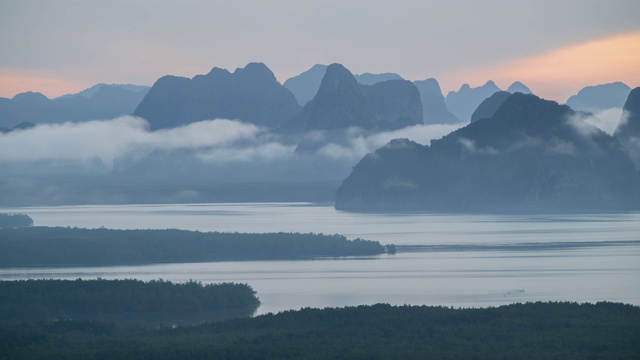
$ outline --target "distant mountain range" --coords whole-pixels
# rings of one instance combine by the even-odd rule
[[[478,120],[426,146],[404,139],[395,140],[360,161],[337,191],[336,209],[371,211],[416,210],[488,211],[595,211],[636,208],[640,199],[640,180],[638,171],[622,146],[615,138],[581,120],[571,108],[530,95],[516,93],[507,98],[492,117]]]
[[[304,117],[300,105],[305,105],[317,95],[328,66],[317,64],[308,70],[289,79],[281,86],[265,64],[252,62],[244,68],[238,68],[232,73],[224,69],[214,68],[206,75],[198,75],[191,79],[173,76],[163,76],[152,87],[124,84],[98,84],[80,92],[50,99],[39,93],[28,92],[19,94],[12,99],[0,98],[0,127],[6,131],[23,122],[36,124],[108,119],[131,114],[147,119],[153,129],[174,127],[202,120],[220,118],[236,119],[269,128],[275,128],[291,122],[294,117]],[[531,93],[530,88],[516,80],[504,92],[492,81],[487,81],[484,85],[473,88],[464,83],[458,91],[450,91],[445,98],[436,79],[417,80],[413,82],[418,91],[423,121],[416,121],[418,106],[414,100],[410,106],[409,85],[399,82],[392,88],[392,83],[367,90],[366,86],[373,86],[391,80],[401,81],[403,77],[394,73],[352,75],[360,86],[364,96],[374,98],[369,104],[378,122],[389,123],[389,126],[368,126],[364,128],[392,129],[404,124],[452,124],[475,120],[491,115],[510,92]],[[572,109],[596,113],[601,110],[622,107],[631,89],[622,82],[584,87],[566,102]],[[337,120],[335,128],[345,128],[353,125],[352,119]]]
[[[596,211],[638,208],[640,182],[636,165],[640,165],[640,91],[619,83],[586,87],[568,101],[575,109],[529,95],[530,89],[516,81],[504,92],[492,81],[475,88],[465,85],[444,97],[436,78],[410,82],[393,73],[354,75],[341,64],[317,65],[281,85],[265,64],[251,63],[232,72],[218,68],[192,78],[163,76],[150,88],[144,86],[99,84],[78,93],[50,99],[39,93],[21,93],[10,99],[0,98],[0,132],[19,141],[23,130],[44,123],[106,119],[132,114],[148,120],[151,130],[172,128],[203,120],[222,118],[238,120],[261,127],[250,137],[235,140],[234,144],[187,148],[156,145],[103,159],[94,154],[76,159],[44,159],[0,162],[0,200],[23,205],[47,203],[194,201],[244,201],[261,200],[330,201],[341,180],[345,179],[336,196],[336,208],[348,210],[555,211]],[[404,139],[396,140],[368,155],[353,168],[356,159],[401,132],[423,138],[448,127],[409,128],[420,124],[463,124],[469,120],[468,125],[426,146]],[[614,138],[585,123],[586,110],[625,106]],[[219,122],[205,125],[245,126],[234,122]],[[119,195],[115,197],[112,182],[120,184]],[[165,131],[147,134],[152,137],[169,134]],[[140,183],[153,184],[141,190]]]
[[[99,84],[75,94],[65,95],[54,99],[50,99],[40,93],[28,92],[18,94],[11,99],[0,98],[0,127],[11,128],[23,122],[38,123],[58,123],[68,121],[81,121],[111,119],[119,116],[132,114],[135,109],[145,96],[149,88],[144,86],[105,84]]]

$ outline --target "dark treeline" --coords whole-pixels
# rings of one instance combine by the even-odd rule
[[[260,304],[254,290],[249,285],[228,283],[204,285],[198,282],[176,283],[161,280],[146,282],[138,280],[79,280],[40,280],[0,281],[0,320],[48,320],[95,317],[108,318],[112,315],[118,315],[122,317],[138,314],[162,315],[201,312],[223,312],[227,309],[243,309],[250,316]]]
[[[206,232],[178,230],[126,230],[69,228],[55,227],[31,227],[29,228],[0,229],[0,267],[45,266],[96,266],[153,263],[225,261],[296,259],[307,259],[326,257],[377,255],[386,251],[378,242],[358,239],[348,241],[345,236],[307,233],[272,233],[262,234]]]
[[[22,214],[6,214],[0,213],[0,228],[9,228],[24,227],[28,227],[33,225],[33,221],[28,215]]]
[[[529,303],[482,309],[456,309],[440,307],[410,306],[394,307],[387,305],[362,306],[338,309],[307,309],[207,324],[191,327],[148,329],[109,325],[101,322],[71,321],[16,323],[0,323],[0,358],[11,359],[95,359],[99,358],[124,359],[396,359],[637,359],[640,351],[640,307],[609,303],[588,304],[564,303]]]

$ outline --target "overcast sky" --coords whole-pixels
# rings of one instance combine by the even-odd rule
[[[459,88],[464,81],[477,86],[492,78],[503,88],[515,80],[522,80],[540,95],[560,101],[586,85],[620,80],[633,87],[640,85],[640,0],[467,0],[463,1],[291,0],[270,1],[260,0],[208,1],[182,0],[97,1],[1,0],[0,9],[0,96],[9,97],[26,90],[39,91],[50,97],[78,91],[99,82],[152,85],[157,78],[166,74],[189,76],[208,72],[214,65],[232,70],[253,61],[261,61],[271,68],[281,82],[319,63],[341,62],[353,72],[395,72],[411,80],[436,77],[445,91]]]

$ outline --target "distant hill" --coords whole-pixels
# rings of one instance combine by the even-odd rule
[[[380,82],[391,80],[405,80],[401,76],[395,73],[382,73],[378,74],[366,73],[358,74],[354,75],[358,83],[365,85],[373,85]]]
[[[426,124],[449,124],[458,123],[460,120],[448,110],[447,106],[439,84],[436,79],[432,78],[424,80],[414,81],[414,85],[419,89],[423,112],[423,122]]]
[[[55,98],[58,99],[64,99],[71,98],[76,96],[80,96],[84,97],[89,98],[93,96],[97,93],[104,87],[115,87],[123,89],[132,92],[143,92],[143,96],[150,88],[149,86],[145,86],[129,84],[108,84],[100,83],[74,94],[68,94]]]
[[[11,128],[20,123],[27,122],[36,124],[41,123],[59,123],[69,121],[79,122],[81,121],[111,119],[120,116],[132,114],[147,92],[149,87],[133,85],[121,85],[99,84],[78,93],[66,95],[53,99],[49,99],[41,93],[31,92],[20,93],[11,99],[0,98],[0,127]]]
[[[568,99],[566,104],[575,110],[591,112],[595,112],[611,108],[621,108],[624,104],[632,88],[621,82],[615,82],[613,83],[604,84],[592,86],[588,86],[580,90],[577,94],[572,96]]]
[[[450,91],[446,97],[446,104],[448,109],[459,119],[463,121],[469,121],[472,114],[482,101],[501,89],[492,81],[487,81],[485,84],[479,87],[472,88],[467,84],[462,85],[458,91]]]
[[[514,93],[519,92],[525,94],[531,94],[532,92],[528,87],[521,82],[517,81],[516,81],[510,85],[507,90],[507,92]]]
[[[499,91],[484,100],[473,113],[471,117],[471,122],[474,122],[484,118],[491,118],[508,97],[510,97],[513,93],[506,91]]]
[[[630,155],[639,168],[640,166],[640,87],[637,87],[630,92],[626,101],[623,107],[623,115],[614,133],[615,136],[627,147]]]
[[[376,121],[376,127],[381,130],[393,130],[423,123],[423,109],[418,89],[413,83],[407,80],[389,80],[367,85],[359,85]]]
[[[405,139],[394,140],[374,153],[364,157],[340,187],[336,196],[336,208],[346,210],[383,211],[406,210],[473,211],[580,211],[599,211],[638,208],[640,196],[640,182],[638,172],[624,149],[615,138],[584,122],[568,107],[530,95],[516,93],[509,97],[491,118],[475,122],[425,146]]]
[[[197,75],[191,79],[182,77],[166,76],[158,79],[135,110],[134,115],[144,118],[150,122],[153,129],[174,127],[198,121],[220,118],[236,119],[266,127],[275,127],[296,114],[300,108],[293,94],[279,83],[269,68],[261,63],[250,63],[244,68],[238,68],[232,73],[224,69],[214,68],[206,75]]]

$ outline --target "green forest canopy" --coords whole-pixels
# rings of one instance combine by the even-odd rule
[[[189,327],[150,329],[117,326],[100,322],[75,321],[0,323],[0,359],[66,359],[89,358],[180,359],[192,358],[205,359],[453,359],[637,359],[640,354],[640,307],[610,303],[587,304],[567,303],[528,303],[482,309],[456,309],[443,307],[374,305],[332,309],[305,309]]]

